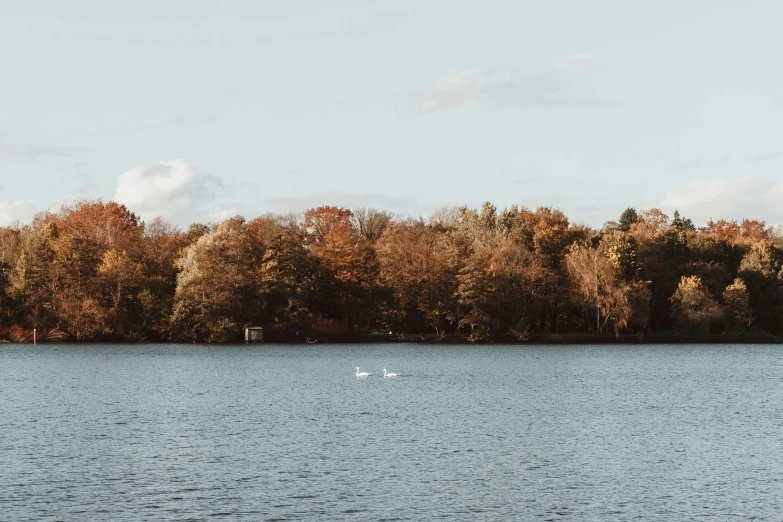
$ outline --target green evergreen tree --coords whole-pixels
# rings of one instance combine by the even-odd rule
[[[619,218],[617,226],[617,230],[624,232],[628,232],[631,226],[637,222],[639,218],[638,214],[635,208],[629,207],[624,210]]]
[[[673,216],[673,220],[672,224],[677,230],[682,232],[687,231],[695,231],[696,228],[691,219],[687,218],[682,218],[679,212],[675,209]]]

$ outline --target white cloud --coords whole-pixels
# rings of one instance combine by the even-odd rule
[[[420,115],[441,111],[460,106],[470,102],[479,92],[484,82],[485,73],[479,68],[467,71],[450,73],[440,80],[427,92],[423,93],[409,102],[408,107],[410,111]]]
[[[12,202],[8,201],[0,201],[0,226],[10,225],[16,221],[24,223],[31,221],[35,213],[33,201],[17,201]]]
[[[145,219],[153,219],[159,216],[167,220],[178,222],[201,207],[207,198],[211,196],[210,186],[219,185],[219,181],[215,177],[201,172],[183,160],[161,161],[154,166],[138,166],[117,176],[114,196],[114,200],[127,206],[130,210],[139,214]]]
[[[704,224],[710,219],[762,219],[772,224],[783,224],[783,182],[772,183],[749,177],[739,177],[727,179],[698,180],[684,186],[668,191],[659,202],[660,209],[670,212],[677,208],[684,217],[691,218],[694,222]]]
[[[217,205],[213,210],[208,217],[211,221],[221,222],[238,215],[243,215],[242,206],[235,206]]]
[[[531,71],[505,65],[472,69],[466,71],[449,73],[430,88],[413,95],[407,105],[409,111],[419,115],[423,115],[446,110],[483,100],[520,105],[559,106],[560,105],[606,105],[605,101],[585,99],[580,95],[563,91],[575,74],[582,70],[590,68],[598,63],[598,59],[590,54],[578,53],[546,68]]]

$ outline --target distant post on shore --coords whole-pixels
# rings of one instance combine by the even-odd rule
[[[37,329],[34,328],[34,345],[37,345]]]

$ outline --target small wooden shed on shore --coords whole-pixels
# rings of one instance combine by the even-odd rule
[[[261,327],[250,326],[245,328],[245,343],[256,342],[263,342],[263,328]]]

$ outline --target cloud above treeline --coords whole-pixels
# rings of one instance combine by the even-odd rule
[[[783,182],[769,182],[751,177],[738,177],[734,178],[701,179],[680,187],[667,191],[659,203],[660,208],[668,212],[677,209],[682,214],[698,223],[705,223],[710,219],[742,219],[746,218],[766,220],[769,224],[783,224]]]
[[[213,190],[221,185],[218,178],[200,171],[185,161],[176,159],[168,161],[163,161],[151,166],[138,166],[117,176],[113,200],[123,204],[146,220],[161,217],[169,221],[179,222],[201,209],[206,202],[214,197]]]
[[[35,209],[33,201],[18,201],[0,201],[0,226],[5,226],[10,225],[16,222],[27,223],[31,221],[35,213]]]
[[[439,80],[431,87],[412,94],[406,106],[407,110],[419,116],[443,111],[477,102],[490,102],[520,106],[542,106],[593,105],[606,103],[601,101],[570,92],[568,88],[576,75],[592,68],[599,62],[595,56],[585,53],[580,53],[569,57],[546,68],[531,71],[526,69],[505,65],[476,68],[458,72],[451,72]]]
[[[244,216],[244,205],[216,205],[213,209],[207,216],[210,221],[215,222],[221,222],[236,216]]]

